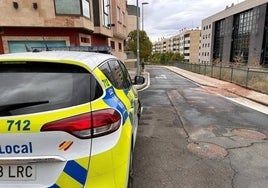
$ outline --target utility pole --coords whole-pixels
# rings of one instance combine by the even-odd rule
[[[139,32],[140,28],[139,23],[139,0],[136,0],[136,9],[137,19],[136,17],[137,26],[136,31],[137,29],[137,66],[136,75],[138,75],[139,77],[140,73],[140,51],[139,36]]]

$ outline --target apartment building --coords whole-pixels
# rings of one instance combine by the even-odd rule
[[[192,63],[199,63],[199,57],[200,41],[200,37],[201,31],[198,27],[193,29],[184,29],[180,31],[180,33],[169,38],[162,38],[153,44],[153,53],[160,52],[160,53],[171,52],[178,52],[183,55],[184,55],[185,61]]]
[[[157,41],[153,43],[153,53],[162,53],[169,52],[169,51],[173,52],[173,50],[170,50],[167,48],[171,45],[169,45],[169,40],[171,39],[167,38],[162,37],[162,38]]]
[[[109,38],[109,44],[112,48],[112,54],[116,56],[121,59],[126,59],[126,57],[124,51],[124,43],[128,35],[128,22],[127,18],[128,16],[127,5],[127,1],[125,0],[112,0],[111,3],[111,27],[113,35],[112,38]]]
[[[251,66],[261,65],[268,67],[268,23],[268,0],[246,0],[238,4],[227,6],[224,10],[203,20],[202,21],[201,41],[200,58],[200,62],[204,64],[219,63],[227,64],[236,62]]]
[[[163,52],[162,47],[162,40],[163,39],[159,40],[153,43],[153,47],[152,52],[155,53],[159,52],[162,53]]]
[[[51,0],[16,0],[12,1],[8,0],[0,0],[0,54],[5,53],[9,53],[20,52],[29,50],[33,47],[83,46],[109,45],[113,48],[112,53],[123,59],[123,43],[127,36],[127,25],[126,21],[127,9],[127,0]]]

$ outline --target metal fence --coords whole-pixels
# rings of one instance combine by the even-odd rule
[[[185,63],[181,63],[178,62],[174,63],[174,67],[175,66],[182,69],[212,77],[218,79],[230,82],[251,89],[267,94],[268,94],[268,70],[266,69],[262,69],[243,67],[238,67],[207,65],[197,64]]]

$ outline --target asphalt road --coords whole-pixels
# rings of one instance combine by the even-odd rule
[[[169,70],[162,67],[147,67],[147,70],[150,74],[150,87],[139,93],[143,107],[143,111],[139,128],[135,151],[134,152],[134,188],[231,188],[263,188],[268,186],[268,143],[267,139],[268,131],[268,115],[232,101],[231,98],[236,98],[231,93],[223,93],[219,94],[213,90],[213,92]]]

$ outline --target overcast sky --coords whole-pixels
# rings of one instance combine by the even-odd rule
[[[180,30],[185,28],[189,29],[201,26],[201,21],[206,18],[225,9],[228,4],[229,7],[232,3],[237,4],[242,2],[244,0],[139,0],[139,5],[142,10],[142,2],[147,2],[150,4],[143,5],[144,15],[144,29],[150,38],[153,43],[162,37],[169,37],[178,34]],[[132,5],[136,5],[136,0],[127,0],[128,4]]]

